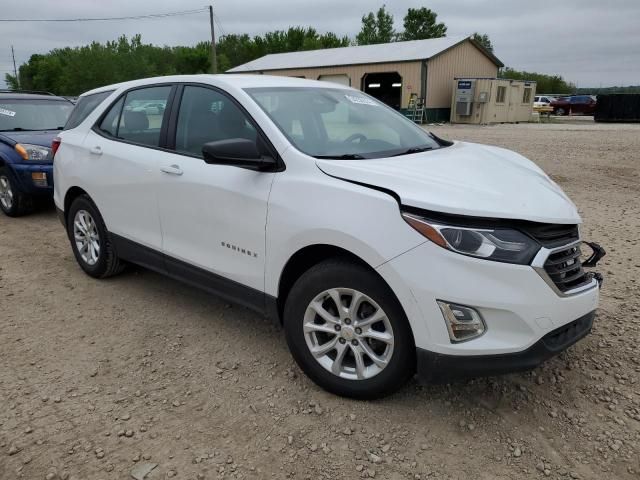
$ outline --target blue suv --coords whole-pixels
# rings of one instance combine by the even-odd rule
[[[53,160],[52,143],[58,132],[62,130],[73,108],[73,104],[67,99],[50,94],[37,92],[14,91],[0,90],[0,208],[6,215],[14,217],[26,214],[31,210],[37,197],[51,197],[53,193],[53,183],[52,166]]]

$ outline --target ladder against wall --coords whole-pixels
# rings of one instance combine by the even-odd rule
[[[425,117],[425,102],[423,98],[418,98],[416,93],[412,93],[409,100],[408,107],[406,114],[407,118],[418,124],[423,124]]]

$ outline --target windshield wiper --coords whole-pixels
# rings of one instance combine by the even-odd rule
[[[398,156],[411,154],[424,152],[426,151],[433,150],[433,146],[426,146],[424,147],[412,147],[400,153],[393,155],[394,156]]]
[[[361,159],[365,159],[365,157],[361,155],[357,154],[352,154],[346,153],[348,154],[336,155],[320,155],[314,156],[314,158],[321,159],[331,159],[346,160]]]

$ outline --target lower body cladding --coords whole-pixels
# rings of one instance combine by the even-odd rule
[[[462,255],[444,249],[430,242],[427,242],[379,266],[377,270],[392,288],[403,306],[411,325],[417,350],[417,378],[423,382],[438,382],[456,378],[488,375],[530,369],[566,349],[589,333],[598,303],[599,293],[598,283],[594,278],[576,294],[560,296],[532,266],[494,262]],[[472,323],[477,319],[477,332],[460,340],[446,314],[452,310]]]

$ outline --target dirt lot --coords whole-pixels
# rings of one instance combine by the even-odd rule
[[[585,221],[584,236],[601,242],[609,251],[600,269],[605,275],[601,306],[593,334],[535,372],[442,386],[421,387],[413,383],[396,395],[379,402],[348,401],[322,392],[304,377],[292,361],[279,328],[252,313],[140,268],[103,282],[84,276],[76,263],[52,208],[19,220],[0,217],[0,479],[127,479],[133,469],[158,464],[146,479],[284,478],[481,479],[534,478],[640,478],[640,185],[640,126],[582,124],[515,125],[487,127],[432,127],[441,136],[506,146],[527,155],[552,175],[577,203]]]

